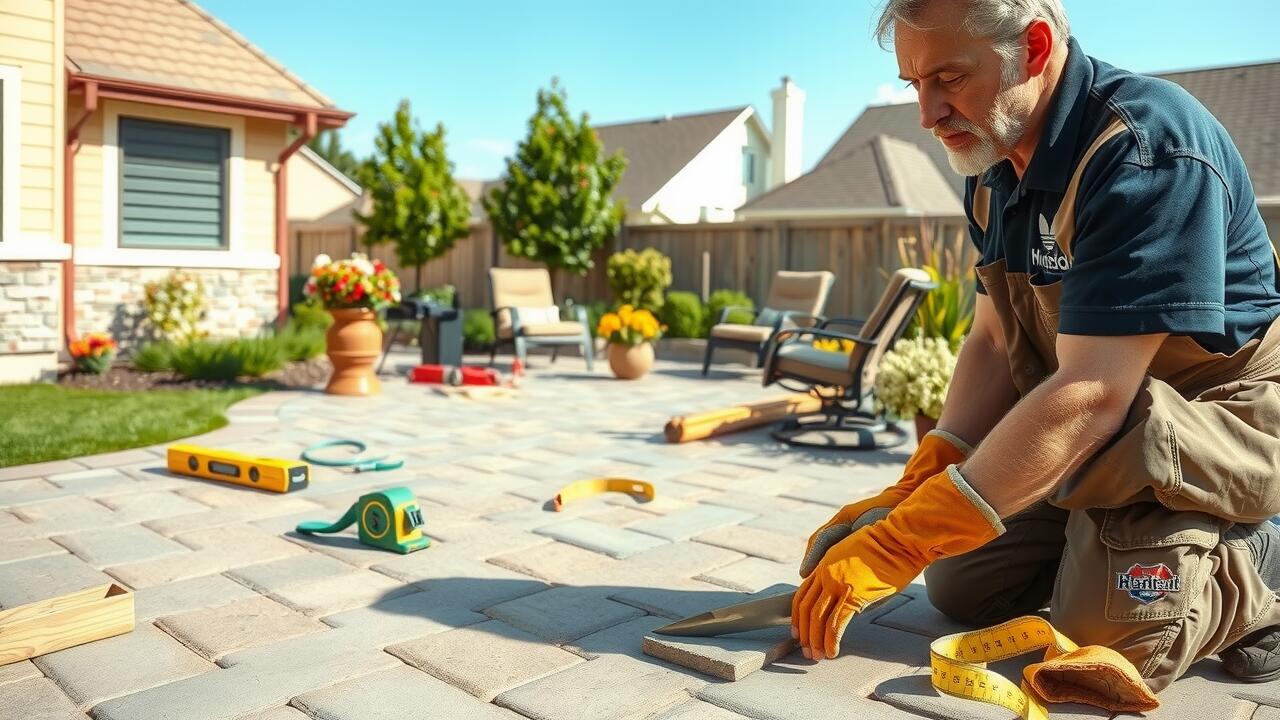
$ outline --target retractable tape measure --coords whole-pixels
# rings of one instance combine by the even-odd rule
[[[1014,619],[999,625],[976,631],[947,635],[932,642],[930,646],[932,685],[940,692],[957,697],[996,705],[1010,710],[1025,720],[1049,720],[1045,703],[1024,682],[1017,684],[985,667],[986,663],[1002,660],[1055,645],[1062,654],[1079,648],[1075,643],[1055,629],[1048,621],[1036,616],[1027,616]]]

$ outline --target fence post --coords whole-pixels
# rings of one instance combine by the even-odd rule
[[[704,250],[702,253],[702,266],[701,299],[704,304],[708,302],[710,291],[710,251]]]

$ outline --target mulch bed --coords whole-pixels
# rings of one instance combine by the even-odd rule
[[[198,380],[187,379],[170,371],[149,373],[138,371],[126,363],[117,362],[102,374],[78,373],[68,370],[60,371],[58,378],[58,385],[88,389],[130,391],[139,391],[155,389],[216,389],[246,386],[255,386],[270,390],[307,389],[324,383],[328,378],[331,366],[327,358],[321,357],[309,361],[289,363],[281,370],[258,379],[244,378],[236,381]]]

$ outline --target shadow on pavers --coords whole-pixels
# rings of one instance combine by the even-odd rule
[[[422,592],[407,595],[389,592],[366,608],[375,612],[423,617],[453,629],[465,627],[483,629],[479,624],[506,614],[499,612],[492,615],[485,611],[515,599],[536,603],[538,593],[572,590],[599,601],[608,600],[635,608],[646,615],[622,619],[581,635],[544,638],[547,642],[563,646],[578,646],[579,640],[599,633],[587,650],[594,654],[624,654],[687,673],[696,671],[642,654],[644,632],[609,634],[611,628],[648,617],[655,628],[694,614],[759,597],[765,597],[785,592],[785,586],[776,586],[754,594],[728,590],[695,591],[648,586],[608,585],[558,585],[537,579],[444,577],[413,582]],[[932,638],[875,624],[875,619],[915,599],[901,594],[877,608],[855,618],[843,636],[841,656],[853,655],[914,668],[929,663],[928,645]],[[776,663],[764,667],[762,671],[802,675],[815,665],[796,651]],[[360,544],[353,538],[330,537],[324,543],[354,547]],[[709,682],[728,682],[699,674]],[[432,552],[429,548],[414,554]],[[710,641],[714,638],[688,638]]]

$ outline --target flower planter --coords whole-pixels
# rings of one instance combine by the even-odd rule
[[[607,350],[607,358],[611,369],[617,378],[629,380],[641,378],[651,370],[655,356],[653,344],[645,341],[633,346],[617,343],[609,343]]]
[[[365,308],[330,309],[334,322],[326,333],[327,353],[334,369],[325,391],[330,394],[364,396],[380,393],[380,383],[374,371],[374,365],[381,351],[382,343],[382,332],[376,322],[376,315],[371,309]]]

